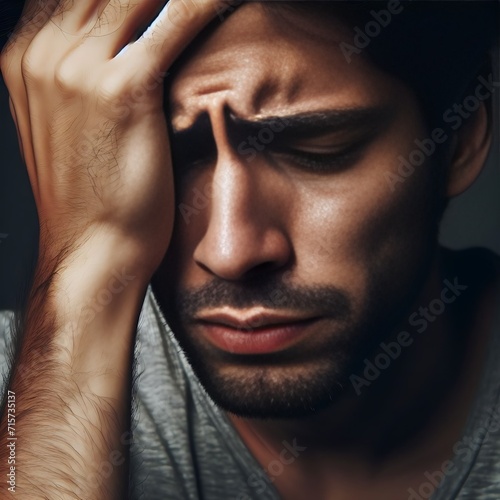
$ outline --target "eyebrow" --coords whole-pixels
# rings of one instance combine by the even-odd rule
[[[254,133],[267,128],[273,129],[277,124],[284,125],[284,129],[280,132],[280,136],[292,139],[297,137],[306,138],[338,132],[362,132],[380,128],[387,122],[392,115],[390,107],[380,107],[350,108],[314,111],[282,116],[276,115],[248,120],[229,114],[228,120],[239,129],[244,129],[250,133]]]
[[[369,107],[334,109],[285,115],[267,116],[248,119],[244,119],[237,116],[228,108],[224,110],[226,134],[233,147],[237,148],[252,136],[257,136],[264,130],[277,131],[272,147],[276,148],[300,140],[314,139],[337,133],[347,137],[346,141],[370,140],[376,137],[386,129],[394,114],[394,105]],[[217,148],[213,134],[210,118],[207,112],[200,114],[192,125],[184,129],[178,130],[172,129],[172,151],[174,167],[193,164],[203,159],[213,158],[217,157]],[[282,128],[276,129],[276,124],[281,124]]]
[[[286,115],[276,115],[259,117],[252,119],[242,119],[227,108],[225,112],[226,121],[235,128],[239,130],[239,135],[243,132],[249,134],[258,132],[266,128],[272,128],[278,125],[285,125],[280,135],[288,138],[303,137],[310,137],[338,132],[361,131],[368,131],[385,125],[393,114],[391,106],[376,106],[372,107],[347,108],[323,110]],[[173,129],[174,136],[191,136],[201,125],[199,117],[190,127],[180,130]],[[206,117],[205,113],[201,121],[207,128]]]

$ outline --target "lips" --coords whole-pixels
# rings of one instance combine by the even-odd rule
[[[295,344],[320,320],[316,317],[301,317],[291,314],[281,314],[260,310],[252,310],[250,311],[217,311],[198,315],[195,319],[196,328],[202,336],[218,349],[235,354],[265,354],[284,350]]]

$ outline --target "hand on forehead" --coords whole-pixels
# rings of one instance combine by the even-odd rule
[[[57,27],[65,40],[60,49],[67,51],[69,47],[77,47],[83,51],[92,51],[92,61],[97,62],[113,59],[134,37],[145,25],[150,25],[149,29],[136,41],[130,44],[125,58],[129,71],[129,75],[133,76],[136,72],[159,68],[166,69],[201,29],[225,7],[221,0],[170,0],[166,6],[164,0],[46,0],[30,0],[26,3],[22,17],[8,46],[3,59],[8,55],[8,60],[14,64],[19,63],[35,37],[43,37],[45,32],[53,33]]]

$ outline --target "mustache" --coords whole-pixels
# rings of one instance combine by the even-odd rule
[[[184,320],[190,320],[202,309],[218,308],[226,306],[238,309],[242,309],[259,306],[269,309],[291,310],[327,316],[342,320],[348,319],[352,312],[351,301],[347,293],[337,287],[329,286],[301,286],[288,283],[280,278],[270,277],[250,282],[229,282],[216,279],[196,289],[190,289],[178,290],[174,298],[176,314]]]

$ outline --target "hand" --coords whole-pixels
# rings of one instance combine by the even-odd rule
[[[166,123],[162,108],[163,78],[172,62],[222,7],[219,0],[173,0],[161,10],[162,0],[28,0],[21,25],[1,56],[1,69],[10,93],[11,105],[40,220],[40,254],[18,335],[21,340],[8,388],[17,394],[16,431],[24,438],[17,443],[16,493],[23,498],[49,498],[121,499],[126,496],[128,460],[113,468],[111,476],[103,477],[98,468],[114,453],[128,458],[128,449],[120,438],[129,427],[130,407],[130,385],[135,333],[147,283],[167,250],[174,217],[173,183]],[[89,301],[109,294],[115,269],[133,278],[117,292],[91,317],[85,313]],[[139,40],[130,42],[133,34],[159,11],[154,23]],[[0,453],[0,474],[8,474],[7,446]],[[6,437],[8,422],[5,412],[0,417],[0,434]],[[7,498],[7,482],[0,484],[0,498]]]
[[[11,110],[18,130],[22,154],[26,164],[39,216],[41,249],[48,255],[56,256],[101,238],[118,242],[118,246],[131,249],[130,259],[140,258],[150,276],[159,264],[169,244],[174,216],[173,180],[166,123],[162,108],[163,78],[171,64],[185,47],[221,9],[222,2],[215,0],[172,0],[161,11],[145,34],[136,41],[131,41],[135,33],[161,9],[162,0],[28,0],[20,25],[1,55],[1,68],[10,96]]]

